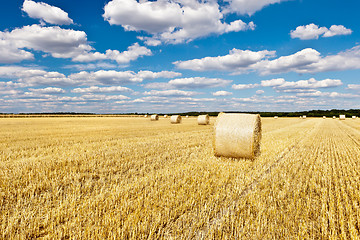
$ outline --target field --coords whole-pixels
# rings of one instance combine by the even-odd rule
[[[183,119],[183,124],[171,125],[168,119],[161,118],[155,122],[142,118],[109,117],[103,118],[65,118],[22,118],[0,119],[0,239],[13,239],[47,238],[54,239],[279,239],[359,239],[360,232],[360,120],[348,119],[344,121],[329,119],[277,119],[263,118],[262,154],[255,160],[221,158],[214,157],[212,146],[214,117],[209,126],[198,126],[195,118]]]

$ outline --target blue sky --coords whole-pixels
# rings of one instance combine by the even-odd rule
[[[0,23],[0,112],[84,112],[107,113],[146,112],[226,111],[294,111],[338,108],[343,109],[360,108],[360,40],[360,28],[358,14],[360,3],[354,0],[347,1],[275,0],[234,0],[201,2],[193,0],[159,1],[113,0],[109,1],[61,0],[27,1],[14,0],[4,3],[0,11],[2,17]]]

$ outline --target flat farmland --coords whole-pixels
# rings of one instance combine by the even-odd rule
[[[333,119],[262,118],[261,156],[254,160],[213,157],[213,125],[216,118],[211,118],[211,124],[206,126],[197,125],[196,118],[183,118],[182,124],[170,124],[170,119],[161,117],[159,121],[152,121],[148,118],[112,117],[97,118],[93,117],[65,118],[18,118],[0,119],[0,239],[25,239],[34,238],[57,239],[288,239],[359,239],[360,230],[360,119],[348,119],[344,121]]]

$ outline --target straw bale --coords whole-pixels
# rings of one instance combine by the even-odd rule
[[[208,125],[209,123],[209,115],[207,114],[205,115],[199,115],[197,121],[198,121],[198,125]]]
[[[170,119],[170,120],[172,124],[176,124],[181,123],[181,121],[182,119],[180,115],[172,115]]]
[[[346,116],[344,115],[339,115],[339,120],[345,120],[346,118]]]
[[[256,114],[223,113],[220,113],[217,118],[214,128],[215,129],[214,140],[214,148],[215,156],[219,156],[239,158],[248,158],[253,159],[260,154],[261,128],[261,120],[260,115]]]
[[[155,121],[159,120],[159,118],[158,114],[153,114],[153,116],[152,114],[150,119],[151,121]]]
[[[278,119],[278,116],[274,116],[274,119]]]

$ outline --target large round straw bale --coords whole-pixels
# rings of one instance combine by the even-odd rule
[[[176,124],[181,123],[181,121],[182,119],[180,115],[172,115],[170,119],[170,120],[172,124]]]
[[[147,116],[149,115],[144,115],[145,118],[149,117]]]
[[[214,148],[215,156],[219,156],[239,158],[248,158],[253,159],[260,154],[261,127],[261,120],[260,115],[256,114],[249,114],[227,113],[220,113],[217,118],[214,127],[215,131],[214,138]]]
[[[326,119],[326,116],[323,116],[323,119]]]
[[[339,115],[339,120],[345,120],[346,118],[346,116],[344,115]]]
[[[159,118],[158,114],[153,114],[153,116],[152,114],[150,119],[151,121],[155,121],[159,120]]]
[[[278,116],[274,116],[274,119],[278,119]]]
[[[190,117],[188,116],[190,115],[186,115],[186,118]]]
[[[336,116],[333,116],[333,119],[336,119]]]
[[[167,118],[167,115],[164,115],[164,118]]]
[[[352,116],[352,119],[356,119],[358,117],[356,116]]]
[[[209,115],[207,114],[205,115],[199,115],[197,119],[198,123],[198,125],[208,125],[209,123]]]
[[[306,119],[306,115],[303,115],[302,118],[305,119]]]

